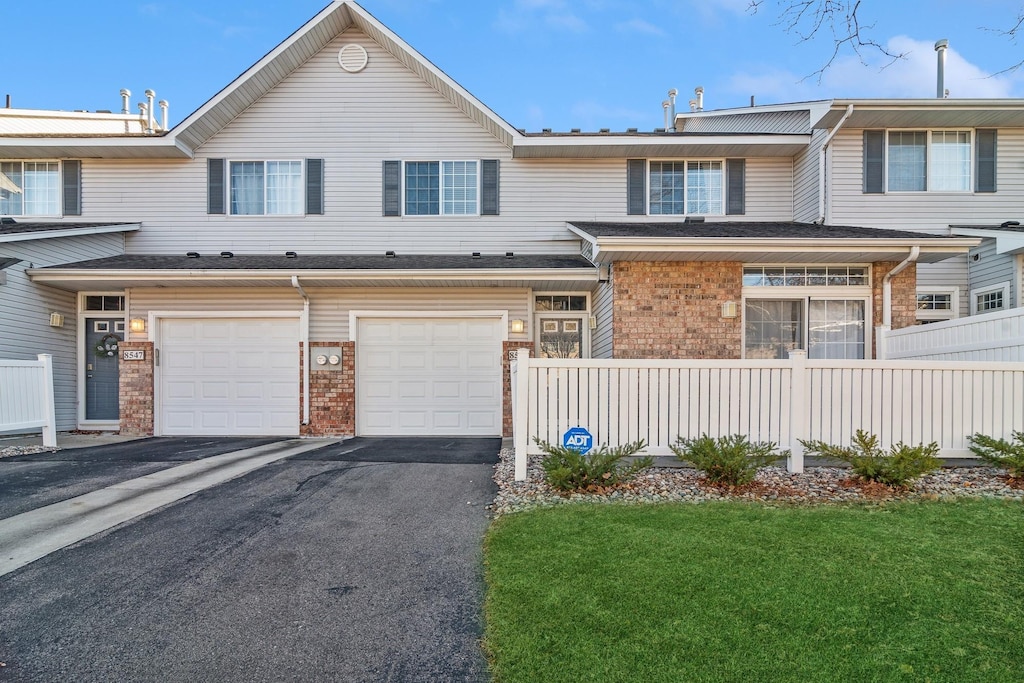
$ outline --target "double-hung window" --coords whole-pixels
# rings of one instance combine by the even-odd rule
[[[0,215],[15,216],[61,216],[61,198],[62,190],[60,170],[60,163],[55,161],[0,161]]]
[[[304,193],[302,161],[231,161],[230,166],[230,214],[235,215],[298,215],[303,213],[303,203]]]
[[[996,130],[916,130],[864,131],[864,193],[945,192],[996,192]]]
[[[405,197],[405,215],[478,215],[478,170],[476,161],[429,161],[427,162],[406,162],[404,175]]]
[[[649,201],[649,214],[654,215],[720,215],[724,213],[724,174],[722,161],[708,160],[710,161],[694,161],[650,162]]]

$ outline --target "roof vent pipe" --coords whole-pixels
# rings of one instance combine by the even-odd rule
[[[678,89],[673,88],[668,91],[668,96],[670,104],[670,111],[671,123],[665,126],[668,132],[675,132],[676,106],[676,100],[678,93]]]
[[[700,112],[704,110],[704,104],[703,100],[704,92],[704,88],[701,86],[697,86],[694,91],[696,96],[696,111]]]
[[[696,100],[689,100],[688,105],[689,103],[690,111],[693,112],[697,111],[697,104]]]
[[[155,96],[155,91],[148,89],[144,92],[147,99],[147,109],[146,132],[151,135],[154,131],[155,123],[155,108],[154,104]]]
[[[148,105],[144,102],[139,102],[138,105],[142,125],[145,129],[149,117],[148,112]]]
[[[937,84],[936,97],[941,99],[949,95],[944,87],[944,75],[947,49],[949,44],[947,39],[940,39],[935,43],[934,48],[937,53]]]
[[[166,100],[161,100],[157,103],[161,110],[161,127],[163,131],[168,131],[168,111],[169,105]]]
[[[122,111],[121,113],[126,115],[130,113],[130,105],[129,100],[131,96],[130,90],[126,89],[120,89],[120,95],[122,99]]]
[[[667,131],[670,127],[670,111],[671,103],[667,100],[662,102],[664,113],[665,128]]]

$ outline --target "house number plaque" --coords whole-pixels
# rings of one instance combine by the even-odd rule
[[[127,361],[140,361],[145,360],[145,349],[139,349],[137,350],[122,350],[122,360]]]

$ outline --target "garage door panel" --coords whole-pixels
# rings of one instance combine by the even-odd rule
[[[299,398],[298,322],[294,319],[229,318],[225,320],[180,318],[160,320],[161,365],[160,369],[160,432],[169,435],[271,435],[293,436],[298,434]]]
[[[356,355],[357,431],[363,435],[463,435],[495,436],[501,434],[501,349],[503,330],[500,318],[395,318],[368,318],[357,322],[358,351]]]

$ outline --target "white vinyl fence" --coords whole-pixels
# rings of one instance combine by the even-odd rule
[[[885,358],[891,360],[901,359],[953,361],[995,361],[1024,362],[1024,307],[976,315],[964,318],[921,325],[885,332],[880,344],[880,349],[884,349]]]
[[[530,358],[528,350],[519,350],[512,366],[513,424],[517,480],[526,479],[527,456],[542,453],[533,437],[561,446],[563,434],[572,427],[583,427],[593,435],[593,444],[619,445],[644,438],[650,455],[671,455],[670,445],[680,436],[743,434],[756,441],[773,441],[792,452],[787,466],[793,472],[803,471],[803,449],[798,439],[818,439],[835,444],[849,444],[854,431],[861,428],[878,435],[883,445],[939,442],[943,458],[970,455],[967,437],[977,432],[1010,439],[1013,430],[1024,430],[1024,363],[808,360],[801,351],[788,360],[563,360]]]
[[[43,446],[56,447],[56,438],[52,360],[50,354],[40,354],[37,361],[0,360],[0,432],[42,430]]]

